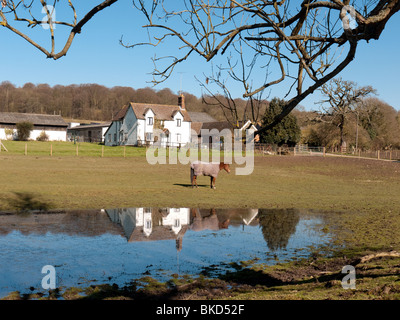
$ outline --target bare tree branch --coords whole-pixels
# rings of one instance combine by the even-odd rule
[[[181,47],[172,54],[173,62],[154,73],[153,83],[157,84],[168,79],[173,68],[194,54],[201,56],[207,61],[217,60],[228,51],[232,54],[241,55],[235,49],[235,44],[240,42],[245,46],[243,53],[246,61],[251,61],[253,56],[258,58],[257,66],[249,79],[253,79],[253,90],[243,90],[243,97],[250,97],[268,88],[279,85],[285,85],[289,81],[293,81],[288,87],[287,96],[291,96],[281,114],[266,128],[260,129],[263,131],[275,125],[295,108],[302,100],[341,72],[354,58],[358,43],[362,40],[378,39],[391,16],[400,10],[400,0],[363,0],[362,4],[354,2],[354,6],[350,6],[350,1],[333,0],[329,1],[307,0],[300,1],[230,0],[182,0],[180,6],[167,0],[154,0],[150,6],[143,1],[133,0],[134,5],[147,17],[149,23],[143,27],[154,32],[154,37],[148,44],[159,46],[165,43],[182,43]],[[265,77],[265,82],[256,85],[254,72],[259,74],[262,67],[271,72]],[[229,64],[226,70],[232,74]],[[348,51],[343,56],[340,51]],[[184,53],[179,58],[179,51]],[[291,88],[296,88],[293,94]]]
[[[2,0],[2,11],[0,11],[0,25],[6,28],[21,37],[40,51],[45,54],[47,58],[51,58],[56,60],[66,55],[71,46],[76,35],[80,33],[84,25],[88,22],[98,13],[118,1],[119,0],[106,0],[95,6],[84,15],[82,19],[78,21],[77,17],[77,13],[73,4],[72,0],[68,0],[67,2],[72,11],[73,22],[61,21],[53,21],[53,15],[54,11],[50,11],[50,8],[46,1],[42,0],[35,0],[27,1],[21,0],[17,1],[9,0]],[[8,17],[13,16],[13,21],[28,23],[28,27],[35,28],[33,27],[46,25],[50,34],[50,48],[49,50],[40,45],[25,32],[10,23]],[[55,25],[61,25],[71,29],[68,37],[63,48],[59,52],[55,52],[55,35],[54,31]],[[38,19],[32,14],[33,8],[41,8],[47,19]],[[52,2],[52,10],[56,10],[56,5],[63,5],[57,0]],[[27,11],[29,14],[29,18],[20,15],[26,15]]]

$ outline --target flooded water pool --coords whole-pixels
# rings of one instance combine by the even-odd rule
[[[22,215],[8,214],[0,214],[0,298],[16,290],[28,294],[31,290],[42,291],[43,266],[50,265],[56,269],[56,287],[84,287],[94,284],[115,283],[121,286],[146,275],[162,280],[168,280],[173,274],[182,275],[198,275],[211,269],[216,273],[230,270],[231,263],[250,260],[270,264],[295,258],[307,257],[310,253],[310,248],[328,243],[330,239],[329,235],[321,231],[323,220],[321,216],[300,210],[240,209],[155,208],[125,208],[121,209],[109,209],[59,212],[55,213]]]

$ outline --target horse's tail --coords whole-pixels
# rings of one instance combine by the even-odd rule
[[[190,178],[191,178],[190,182],[192,185],[193,181],[194,170],[191,166],[190,172],[191,170]]]

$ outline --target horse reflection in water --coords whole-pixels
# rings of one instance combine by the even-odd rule
[[[203,217],[201,214],[199,209],[191,209],[192,220],[192,224],[190,225],[190,229],[194,231],[209,230],[213,230],[215,231],[228,228],[230,222],[229,218],[222,221],[220,221],[217,214],[216,213],[215,209],[211,209],[209,215]]]

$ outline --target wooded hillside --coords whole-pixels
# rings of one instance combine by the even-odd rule
[[[164,104],[169,104],[173,105],[177,104],[177,98],[178,94],[173,92],[169,89],[156,90],[152,88],[144,88],[136,89],[129,87],[121,87],[121,86],[109,88],[98,84],[90,84],[70,85],[66,86],[58,85],[52,87],[47,84],[39,84],[27,83],[20,88],[7,81],[0,83],[0,112],[17,112],[26,113],[59,114],[68,119],[86,119],[102,121],[109,121],[112,117],[121,107],[129,102]],[[184,92],[186,104],[189,111],[205,111],[218,120],[225,120],[222,112],[220,108],[214,106],[210,106],[202,102],[202,98],[189,93]]]

